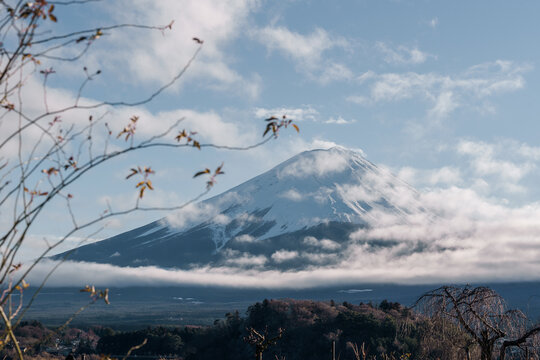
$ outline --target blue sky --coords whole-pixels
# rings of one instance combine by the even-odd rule
[[[82,66],[103,72],[82,93],[87,100],[137,100],[145,97],[177,73],[197,48],[191,38],[196,35],[205,41],[201,52],[184,77],[154,101],[142,107],[110,109],[108,123],[121,130],[131,115],[140,115],[140,136],[149,135],[184,115],[186,128],[198,131],[202,141],[243,146],[261,140],[265,116],[285,114],[296,120],[302,132],[287,131],[277,140],[250,152],[154,150],[128,157],[96,169],[90,178],[73,189],[75,206],[83,219],[100,213],[109,201],[116,210],[135,201],[134,183],[123,180],[133,165],[150,165],[157,171],[153,181],[156,189],[142,201],[149,206],[177,205],[204,191],[204,181],[191,178],[195,171],[225,163],[226,175],[219,179],[211,195],[217,194],[267,170],[302,150],[335,145],[362,150],[370,161],[385,166],[421,191],[460,190],[455,193],[472,192],[481,200],[511,210],[536,207],[540,194],[538,190],[540,151],[538,135],[540,80],[538,70],[540,26],[537,19],[540,3],[533,1],[512,2],[504,1],[279,1],[232,0],[228,1],[120,0],[57,8],[61,31],[119,23],[162,25],[175,21],[170,31],[121,30],[106,33],[79,62],[54,66],[57,73],[50,79],[51,101],[60,103],[74,96],[83,77]],[[134,214],[111,222],[94,238],[104,238],[162,217],[163,212]],[[61,236],[65,228],[51,220],[65,215],[65,209],[58,205],[33,229],[33,238]]]

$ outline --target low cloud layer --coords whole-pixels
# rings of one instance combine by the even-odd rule
[[[305,252],[277,251],[269,258],[242,252],[230,253],[230,261],[219,267],[202,267],[189,270],[162,269],[155,267],[119,267],[103,264],[66,262],[58,269],[49,282],[50,286],[78,286],[90,283],[100,286],[157,285],[174,285],[179,284],[233,286],[238,287],[299,288],[333,284],[394,282],[411,283],[495,281],[523,281],[540,279],[540,223],[540,204],[534,203],[519,208],[511,208],[500,202],[483,198],[472,190],[454,187],[422,193],[419,200],[430,212],[413,212],[407,215],[407,224],[401,222],[403,215],[385,213],[373,214],[369,229],[355,231],[346,242],[339,244],[331,239],[304,238]],[[312,266],[302,271],[281,271],[264,267],[270,260],[282,264],[303,258],[320,261],[321,266]],[[32,272],[29,280],[34,284],[40,281],[46,269],[55,265],[50,260],[42,263]],[[335,249],[336,253],[323,253]]]

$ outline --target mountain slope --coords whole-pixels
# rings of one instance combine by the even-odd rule
[[[408,215],[424,211],[417,201],[417,192],[388,172],[367,161],[359,152],[336,147],[328,150],[315,150],[301,153],[270,170],[228,191],[159,220],[108,239],[78,248],[70,254],[69,259],[129,266],[151,265],[186,269],[207,266],[231,266],[249,268],[305,269],[312,266],[331,265],[341,259],[350,241],[363,242],[356,236],[353,241],[350,235],[366,227],[374,220],[388,217],[397,222],[405,222]],[[365,249],[393,246],[393,241],[363,241]],[[66,253],[55,256],[60,259]]]

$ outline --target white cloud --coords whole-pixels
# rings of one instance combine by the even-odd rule
[[[178,128],[197,132],[196,137],[198,141],[222,145],[239,146],[257,142],[260,138],[259,129],[253,124],[246,124],[223,119],[221,115],[213,111],[200,112],[189,109],[180,109],[155,113],[142,106],[115,108],[107,106],[96,110],[76,109],[61,113],[59,117],[60,122],[52,130],[53,138],[58,127],[62,127],[64,132],[72,126],[71,134],[79,132],[88,125],[91,115],[95,125],[92,132],[92,144],[95,149],[103,149],[108,135],[103,123],[107,123],[112,131],[112,138],[108,143],[108,152],[116,150],[125,144],[122,139],[117,140],[115,136],[125,127],[133,115],[139,116],[136,133],[134,139],[139,140],[163,133],[179,120],[183,119]],[[44,104],[34,99],[43,99],[43,90],[41,80],[34,76],[30,76],[27,80],[21,94],[24,106],[22,110],[26,116],[32,118],[47,112]],[[41,142],[35,154],[42,154],[49,150],[52,145],[51,137],[45,136],[38,126],[33,126],[26,129],[22,134],[24,145],[22,149],[23,155],[28,154],[38,142]],[[55,111],[71,107],[75,104],[77,96],[66,90],[47,86],[47,102],[49,111]],[[14,137],[2,149],[2,157],[7,158],[18,156],[18,138]],[[1,124],[0,141],[16,130],[18,121],[5,121]],[[86,140],[86,136],[79,136],[65,144],[64,150],[76,152],[81,144]],[[47,129],[54,116],[47,116],[39,120],[40,127]],[[97,104],[98,100],[87,98],[80,98],[79,105]],[[9,112],[5,120],[11,120]],[[309,116],[309,108],[305,116]],[[81,156],[87,154],[86,149]],[[101,122],[97,124],[99,118]]]
[[[332,141],[322,139],[318,138],[314,138],[307,148],[310,149],[329,149],[340,145]]]
[[[295,189],[289,189],[289,190],[281,194],[279,194],[280,197],[294,201],[302,201],[304,198],[304,196]]]
[[[325,123],[330,124],[336,124],[340,125],[351,124],[356,122],[357,121],[353,119],[351,120],[346,120],[340,116],[336,118],[334,118],[332,117],[325,121]]]
[[[270,50],[276,50],[280,51],[304,65],[311,67],[315,67],[321,59],[324,52],[336,47],[344,47],[348,46],[347,41],[339,37],[333,37],[323,29],[319,28],[315,29],[310,35],[303,35],[292,31],[284,27],[265,27],[255,31],[254,36]]]
[[[457,185],[461,183],[462,179],[461,172],[458,168],[445,166],[430,173],[428,177],[428,180],[431,185],[445,184],[450,185],[450,184]]]
[[[436,118],[441,118],[452,112],[459,107],[460,103],[456,100],[452,91],[446,91],[439,94],[436,99],[435,104],[428,112],[428,116]]]
[[[509,195],[516,199],[516,195],[530,194],[533,189],[526,187],[538,172],[538,165],[540,150],[536,147],[513,140],[503,138],[493,142],[489,142],[467,139],[459,139],[456,144],[449,147],[441,147],[440,151],[450,152],[451,156],[455,159],[456,165],[432,169],[420,169],[409,167],[404,167],[396,171],[400,178],[420,189],[424,187],[431,187],[468,186],[481,194],[495,196],[501,198]]]
[[[312,253],[310,252],[306,252],[301,254],[302,257],[307,259],[311,262],[315,264],[323,264],[334,263],[339,259],[340,255],[335,253],[324,253],[318,252]]]
[[[433,28],[436,28],[438,26],[439,22],[439,21],[438,17],[435,17],[431,19],[428,23],[429,26]]]
[[[422,186],[426,185],[430,186],[453,185],[460,185],[463,181],[462,175],[460,169],[455,167],[445,166],[438,169],[421,170],[408,167],[401,168],[398,173],[399,178],[415,186]]]
[[[376,73],[370,70],[363,73],[359,76],[358,75],[357,81],[361,84],[368,80],[375,78],[377,75]]]
[[[527,159],[533,160],[537,161],[540,160],[540,147],[535,147],[524,143],[519,145],[517,150],[518,154]]]
[[[232,204],[242,204],[251,200],[234,192],[228,192],[219,197],[196,203],[191,203],[178,210],[171,212],[162,220],[169,226],[176,229],[180,229],[196,225],[202,222],[211,221],[216,224],[223,225],[228,224],[232,219],[221,212]],[[236,219],[241,222],[250,221],[257,221],[258,218],[248,214],[244,213],[239,215]]]
[[[271,255],[272,260],[273,260],[278,263],[282,263],[283,262],[292,260],[298,257],[300,254],[296,251],[282,250],[278,250]]]
[[[259,222],[262,221],[262,218],[245,212],[243,213],[241,213],[235,217],[235,221],[236,220],[243,224],[246,223],[251,222],[251,223],[255,222]],[[248,201],[248,199],[243,199],[243,201]],[[240,199],[239,196],[238,199]]]
[[[252,243],[256,241],[256,238],[248,234],[242,234],[244,235],[237,236],[233,239],[235,242],[244,243]]]
[[[130,117],[135,114],[139,116],[135,138],[137,139],[162,133],[167,130],[180,119],[183,119],[178,126],[178,130],[184,129],[198,133],[194,136],[198,141],[222,145],[239,146],[255,142],[259,139],[259,133],[255,127],[223,119],[221,115],[213,111],[200,112],[189,109],[177,109],[170,111],[166,111],[153,113],[144,108],[123,108],[111,111],[111,116],[123,120],[115,122],[112,126],[113,130],[119,132],[125,125]]]
[[[227,256],[226,264],[235,266],[244,267],[249,267],[253,266],[258,267],[262,266],[269,260],[263,255],[254,255],[249,253],[236,251],[229,249],[225,249],[225,256]]]
[[[407,242],[414,244],[425,242],[427,249],[422,253],[429,264],[429,257],[438,258],[437,252],[454,262],[465,263],[468,268],[476,268],[480,273],[484,262],[492,262],[504,267],[509,273],[506,277],[527,276],[523,269],[527,266],[512,270],[512,261],[519,261],[520,257],[505,253],[522,253],[526,259],[531,259],[530,254],[525,255],[540,236],[540,226],[533,220],[540,210],[538,204],[529,205],[522,208],[506,208],[501,204],[481,198],[474,191],[454,187],[446,190],[437,190],[424,193],[421,199],[426,208],[440,215],[434,218],[420,214],[411,214],[406,224],[374,218],[368,229],[359,230],[354,234],[353,239],[397,240],[402,242],[396,251],[404,251],[408,246],[403,244]],[[459,269],[452,267],[446,269],[450,273],[459,273]],[[486,252],[497,256],[489,259],[485,258]],[[457,259],[466,254],[466,259]],[[446,261],[443,266],[448,266],[450,262]],[[517,244],[529,244],[529,246],[521,246]],[[437,248],[446,249],[438,252]]]
[[[388,205],[393,208],[399,217],[409,212],[419,211],[422,206],[418,199],[418,193],[406,183],[397,178],[387,169],[383,167],[377,167],[377,168],[367,172],[356,182],[340,185],[336,185],[338,192],[343,201],[353,208],[363,209],[367,216],[371,217],[384,216],[385,211],[388,211],[385,204],[381,207],[377,206],[372,210],[364,209],[364,202],[365,203],[373,205],[381,202]],[[379,209],[380,213],[374,210]]]
[[[342,198],[346,201],[355,201],[374,202],[380,199],[381,195],[378,191],[370,191],[370,188],[368,186],[364,186],[364,184],[345,184],[343,185],[337,185],[338,192]]]
[[[447,116],[458,108],[466,106],[476,107],[478,102],[485,99],[502,93],[515,91],[524,88],[525,82],[523,75],[532,68],[527,65],[522,65],[507,61],[498,60],[494,62],[480,64],[472,67],[460,74],[453,76],[430,73],[422,74],[413,72],[401,73],[388,73],[377,75],[371,75],[363,81],[372,81],[368,95],[351,95],[346,100],[363,105],[367,105],[382,102],[393,102],[416,97],[429,102],[432,106],[428,111],[428,116],[435,118],[441,118]],[[491,106],[485,102],[482,108]]]
[[[221,210],[219,206],[206,202],[200,202],[191,204],[166,216],[165,220],[169,226],[176,229],[180,229],[195,225],[199,223],[212,220],[212,222],[219,224],[226,224],[231,220],[225,215],[220,213]]]
[[[271,51],[278,51],[293,60],[296,64],[299,71],[307,73],[309,77],[324,84],[333,81],[348,80],[354,77],[353,72],[345,65],[337,61],[333,61],[326,58],[324,54],[332,50],[339,49],[343,49],[347,50],[350,46],[349,42],[343,37],[330,35],[328,32],[320,28],[315,29],[311,34],[304,35],[290,30],[282,26],[269,26],[253,31],[253,36]]]
[[[56,115],[44,116],[47,112],[54,112],[73,107],[76,102],[76,95],[64,89],[52,87],[43,88],[43,80],[33,73],[26,77],[20,92],[10,94],[7,100],[14,104],[18,104],[17,108],[27,119],[21,119],[23,127],[28,119],[34,119],[40,117],[36,123],[40,126],[30,126],[21,132],[21,150],[23,157],[22,161],[25,161],[24,157],[34,150],[35,157],[48,152],[54,144],[53,140],[58,134],[59,128],[62,127],[64,132],[63,137],[67,136],[65,131],[71,127],[75,130],[71,134],[79,131],[88,124],[90,115],[97,117],[105,114],[108,109],[100,109],[93,111],[82,109],[73,109],[60,113],[53,128],[48,124],[53,122]],[[14,112],[6,112],[0,126],[0,143],[18,130],[19,126],[18,115]],[[19,138],[15,135],[2,148],[2,158],[9,158],[18,157],[19,145]],[[78,100],[80,105],[86,105],[97,104],[95,100],[82,97]],[[80,137],[66,145],[67,149],[78,148]],[[102,145],[101,139],[96,135],[96,146]],[[50,129],[51,136],[45,136],[43,129]],[[47,101],[45,103],[45,93]]]
[[[423,63],[430,57],[436,57],[428,53],[423,52],[416,47],[410,48],[403,45],[393,48],[386,44],[382,42],[378,42],[376,45],[377,50],[381,52],[384,56],[384,61],[391,64],[405,65],[406,64],[419,64]]]
[[[119,23],[130,23],[136,17],[137,23],[161,26],[168,24],[174,19],[172,29],[163,31],[144,31],[130,30],[130,41],[126,41],[126,32],[113,32],[107,39],[107,46],[91,53],[96,63],[104,65],[106,69],[117,74],[124,81],[140,81],[144,83],[166,83],[185,65],[194,52],[197,46],[192,37],[197,37],[204,40],[203,50],[186,75],[186,80],[197,78],[212,87],[236,91],[243,94],[257,96],[259,83],[256,75],[246,78],[232,68],[230,59],[226,56],[226,49],[232,41],[244,35],[243,31],[252,13],[258,8],[258,0],[228,0],[224,1],[202,0],[195,2],[184,0],[164,0],[160,1],[146,0],[123,0],[108,3],[109,14]],[[110,51],[110,47],[115,48],[114,52]]]
[[[372,85],[371,94],[372,100],[377,102],[382,101],[394,101],[413,97],[418,92],[422,92],[433,87],[443,79],[436,74],[421,74],[410,72],[402,74],[394,73],[383,74],[379,76],[377,81]]]
[[[470,163],[474,172],[480,176],[495,176],[501,179],[508,188],[520,191],[521,187],[516,187],[516,184],[532,171],[536,166],[532,161],[512,161],[509,159],[505,159],[501,156],[512,156],[512,153],[519,153],[523,154],[522,150],[526,148],[525,154],[534,158],[536,153],[529,148],[510,142],[506,142],[496,145],[483,142],[477,142],[469,140],[461,140],[456,147],[458,154],[470,157]]]
[[[343,64],[337,63],[330,63],[324,67],[320,75],[318,75],[318,80],[324,84],[329,83],[335,81],[343,81],[350,80],[354,78],[354,74],[348,67]]]
[[[255,108],[255,116],[262,119],[271,117],[272,116],[280,117],[284,115],[289,119],[296,121],[317,121],[319,114],[317,110],[310,106],[308,106],[301,108],[287,108],[285,107],[268,109],[264,108]]]
[[[315,151],[285,166],[277,176],[281,178],[290,176],[295,177],[305,177],[311,175],[315,175],[322,176],[327,173],[341,172],[345,170],[348,165],[347,163],[347,159],[337,152]]]
[[[283,161],[301,152],[310,150],[338,148],[342,148],[352,150],[359,153],[362,157],[368,157],[363,150],[359,148],[345,147],[331,140],[326,139],[319,137],[315,137],[308,141],[301,138],[296,140],[288,146],[289,151],[288,155],[283,158]]]
[[[333,241],[329,239],[323,239],[319,240],[316,238],[312,236],[308,236],[304,238],[303,243],[310,246],[319,247],[323,249],[332,251],[340,248],[340,244],[337,242]]]

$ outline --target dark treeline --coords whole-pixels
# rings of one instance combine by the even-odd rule
[[[216,320],[212,326],[150,327],[135,331],[116,331],[110,328],[98,327],[82,330],[73,328],[64,330],[58,334],[36,322],[24,322],[16,330],[27,355],[38,356],[43,359],[50,359],[42,355],[55,354],[60,358],[67,350],[75,355],[90,354],[95,358],[102,355],[121,358],[132,349],[132,356],[165,357],[188,360],[195,359],[205,360],[216,359],[232,360],[251,359],[255,358],[257,341],[264,346],[264,359],[311,360],[323,360],[332,359],[332,348],[335,348],[335,359],[383,359],[387,360],[428,359],[455,360],[459,359],[498,358],[496,351],[501,347],[502,338],[488,356],[481,356],[481,346],[475,345],[474,338],[455,322],[450,321],[445,317],[422,314],[396,303],[384,301],[377,305],[325,302],[305,300],[264,300],[249,307],[244,315],[237,311],[227,313],[223,319]],[[519,347],[508,348],[505,359],[532,358],[532,347],[526,347],[527,342],[522,342]],[[146,341],[145,345],[135,350],[131,348]],[[474,298],[474,304],[478,303],[478,298]]]
[[[254,358],[254,346],[244,340],[249,334],[250,327],[261,333],[266,330],[269,337],[278,334],[280,328],[284,330],[282,338],[265,352],[265,357],[271,359],[286,357],[286,359],[329,359],[333,340],[336,344],[336,353],[341,355],[341,359],[354,357],[352,345],[364,346],[366,352],[373,355],[390,354],[419,354],[419,347],[422,324],[412,316],[411,311],[396,303],[384,301],[378,306],[363,304],[356,305],[345,303],[287,300],[265,300],[249,307],[244,318],[238,311],[226,314],[225,319],[215,321],[214,325],[209,327],[190,327],[173,329],[153,328],[131,332],[111,333],[100,338],[96,351],[103,354],[121,354],[127,352],[131,347],[140,343],[146,338],[148,344],[133,353],[141,355],[157,354],[164,355],[179,355],[186,359],[217,359],[232,360]]]
[[[429,333],[430,326],[413,312],[397,303],[385,301],[377,305],[324,302],[304,300],[264,300],[249,307],[244,315],[237,311],[226,314],[224,319],[216,320],[212,326],[191,326],[174,328],[152,327],[135,331],[119,332],[109,328],[95,327],[87,330],[69,329],[58,337],[50,336],[52,331],[35,322],[26,323],[18,329],[18,334],[26,339],[27,351],[37,353],[51,348],[60,341],[68,345],[72,344],[74,353],[114,355],[126,354],[131,348],[147,340],[144,346],[132,352],[133,355],[173,356],[184,359],[254,359],[255,346],[246,341],[251,328],[262,334],[266,331],[269,337],[279,334],[279,329],[284,329],[283,336],[263,353],[265,359],[322,359],[331,359],[332,342],[335,342],[336,358],[345,359],[355,359],[354,349],[355,345],[361,350],[363,344],[365,353],[369,358],[387,356],[399,359],[402,355],[406,358],[433,358],[445,351],[430,344],[429,355],[421,344],[426,343],[425,335]],[[39,340],[47,337],[49,342],[39,344]],[[33,340],[36,345],[30,346]]]

